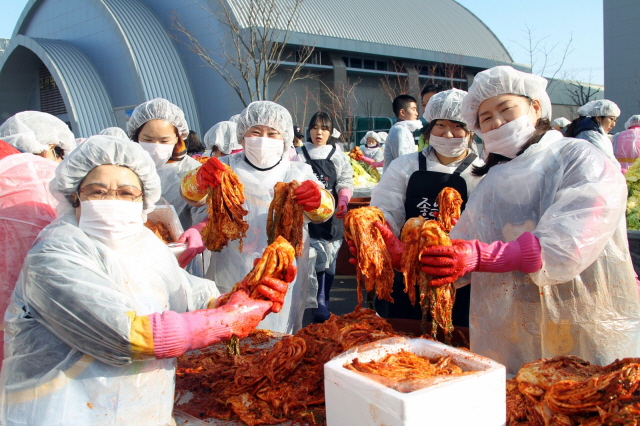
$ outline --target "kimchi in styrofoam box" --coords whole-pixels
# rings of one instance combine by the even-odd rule
[[[502,426],[506,424],[506,371],[504,366],[492,360],[467,351],[424,339],[409,339],[400,337],[382,340],[355,348],[334,358],[324,365],[324,376],[327,422],[327,426],[429,426],[433,425],[462,426]],[[391,353],[396,353],[402,350],[424,357],[433,358],[443,356],[451,356],[455,364],[470,373],[458,376],[439,376],[430,384],[408,393],[403,393],[382,384],[378,381],[344,367],[357,357],[360,362],[378,360]]]
[[[147,215],[147,220],[148,220],[154,223],[161,222],[167,227],[173,241],[172,243],[167,244],[168,246],[177,258],[186,250],[186,244],[176,243],[184,231],[180,222],[177,214],[173,206],[165,202],[164,203],[156,204],[154,210]]]

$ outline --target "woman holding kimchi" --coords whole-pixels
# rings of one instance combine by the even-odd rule
[[[560,132],[550,129],[551,105],[544,78],[518,71],[508,66],[499,66],[478,73],[463,102],[462,115],[471,128],[482,137],[488,154],[485,166],[474,169],[474,176],[485,176],[475,189],[459,221],[451,232],[452,247],[437,246],[426,249],[421,259],[423,272],[437,276],[430,285],[439,285],[457,280],[459,286],[471,281],[470,335],[472,351],[494,359],[506,366],[509,373],[516,373],[523,363],[561,355],[575,355],[602,366],[619,358],[640,356],[640,303],[626,237],[625,221],[626,185],[618,167],[590,142],[564,137]]]
[[[334,200],[330,193],[323,188],[308,164],[288,161],[286,153],[293,140],[293,124],[289,113],[283,106],[267,101],[256,101],[247,106],[240,114],[237,121],[237,137],[244,150],[236,154],[220,158],[211,158],[201,167],[186,175],[182,181],[182,194],[190,203],[201,203],[210,188],[220,185],[220,173],[223,163],[229,166],[237,175],[244,188],[245,201],[244,207],[249,213],[244,219],[249,226],[240,251],[240,240],[233,240],[219,252],[213,252],[206,277],[216,280],[222,292],[230,290],[232,286],[246,276],[253,266],[253,260],[261,256],[268,243],[266,227],[269,207],[272,200],[276,183],[296,180],[302,184],[295,190],[295,202],[302,207],[307,218],[303,229],[304,247],[302,256],[297,259],[298,274],[295,282],[291,285],[282,309],[277,315],[270,315],[259,327],[285,333],[295,333],[302,325],[302,318],[305,308],[315,306],[317,288],[309,288],[309,268],[313,268],[308,259],[309,246],[307,224],[311,220],[321,223],[329,219],[334,213]],[[203,229],[206,221],[191,229]]]
[[[399,235],[406,221],[417,216],[421,216],[428,220],[434,218],[438,211],[436,200],[439,193],[446,187],[455,188],[460,194],[464,204],[481,178],[472,174],[473,166],[480,166],[484,164],[477,156],[474,150],[473,136],[460,113],[465,92],[457,89],[452,89],[432,95],[425,109],[424,118],[429,122],[426,133],[428,144],[421,152],[406,155],[394,160],[383,175],[381,181],[374,189],[371,204],[381,209],[389,228],[383,231],[387,238],[392,234]],[[385,317],[398,318],[421,319],[422,313],[419,304],[411,305],[409,298],[404,291],[403,275],[396,272],[393,293],[394,303],[378,301],[375,308]],[[469,315],[469,292],[467,288],[457,292],[453,313],[453,320],[455,325],[467,327]],[[393,251],[392,244],[388,248]]]
[[[287,288],[287,282],[265,278],[258,290],[270,300],[253,300],[243,290],[233,293],[225,304],[217,306],[218,290],[214,282],[193,276],[180,268],[171,250],[143,224],[160,196],[161,182],[151,157],[137,144],[112,136],[93,136],[64,158],[49,188],[57,200],[59,217],[41,231],[26,258],[5,317],[5,358],[3,362],[0,387],[2,405],[0,423],[7,426],[128,425],[174,425],[173,414],[176,358],[187,351],[202,348],[232,336],[245,337],[269,312],[278,310]]]

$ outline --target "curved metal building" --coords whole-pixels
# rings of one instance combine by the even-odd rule
[[[0,58],[0,122],[19,111],[31,109],[53,113],[68,123],[77,137],[86,137],[110,126],[125,127],[127,115],[140,102],[163,96],[183,109],[191,129],[203,134],[210,126],[238,112],[243,106],[233,89],[211,68],[205,65],[175,28],[178,22],[209,51],[219,55],[228,38],[227,28],[219,23],[208,10],[219,11],[218,0],[30,0],[23,11],[9,44]],[[301,46],[315,46],[315,54],[307,66],[316,73],[315,79],[296,81],[278,101],[292,110],[295,121],[303,121],[297,110],[318,108],[308,102],[310,97],[319,98],[320,84],[329,85],[357,80],[362,100],[354,114],[390,115],[390,101],[381,94],[380,84],[385,78],[414,77],[410,93],[416,93],[424,82],[449,79],[449,83],[462,87],[480,70],[499,64],[514,65],[509,53],[491,31],[473,14],[453,0],[397,0],[393,5],[379,0],[303,0],[288,40],[292,52]],[[222,0],[231,12],[235,23],[242,29],[248,25],[252,0]],[[297,0],[277,0],[275,16],[285,17]],[[284,71],[271,78],[275,88],[284,77]],[[285,19],[275,19],[271,25],[285,27]],[[448,67],[456,70],[456,76],[442,72]]]

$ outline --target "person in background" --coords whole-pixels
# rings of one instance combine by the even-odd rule
[[[285,281],[265,279],[258,289],[269,300],[253,300],[243,289],[234,294],[220,307],[216,300],[220,294],[214,282],[192,276],[180,268],[171,250],[142,224],[161,194],[161,184],[152,160],[137,143],[110,136],[92,136],[58,166],[50,188],[58,203],[59,217],[42,231],[27,256],[5,317],[7,351],[0,378],[2,407],[0,423],[7,426],[28,425],[173,425],[174,387],[177,357],[188,351],[202,348],[234,336],[246,337],[266,315],[279,309],[288,285]],[[288,271],[287,281],[293,280],[294,268]]]
[[[205,203],[209,188],[220,185],[220,171],[224,169],[223,164],[228,165],[237,175],[244,188],[245,201],[244,206],[248,213],[244,218],[249,226],[240,251],[240,240],[233,240],[219,252],[213,252],[206,276],[215,280],[221,290],[226,291],[243,278],[254,267],[254,259],[261,257],[268,244],[266,225],[269,206],[273,198],[273,188],[277,182],[289,182],[296,180],[301,184],[295,191],[295,202],[303,208],[306,219],[303,230],[304,242],[303,254],[296,259],[298,270],[297,278],[291,285],[282,310],[276,315],[269,315],[259,327],[292,335],[301,327],[304,308],[316,306],[317,287],[309,288],[310,265],[307,223],[324,223],[334,214],[334,201],[332,196],[317,179],[311,167],[303,162],[288,160],[287,151],[293,141],[293,126],[290,114],[283,106],[269,101],[256,101],[247,106],[240,115],[237,122],[237,141],[245,149],[240,153],[219,158],[211,158],[201,167],[187,174],[182,180],[182,195],[192,203]],[[203,222],[190,229],[199,233],[207,223]]]
[[[620,114],[620,110],[616,104],[609,100],[603,99],[601,100],[591,101],[579,108],[577,112],[579,116],[566,127],[565,136],[587,140],[600,149],[607,157],[617,164],[619,164],[614,155],[612,143],[608,136],[609,131],[614,127]]]
[[[454,188],[459,192],[463,200],[462,209],[464,209],[469,197],[481,178],[472,174],[473,168],[485,165],[478,157],[474,149],[473,134],[467,126],[466,120],[461,116],[462,104],[466,92],[456,89],[452,89],[438,93],[431,98],[425,109],[424,118],[428,123],[428,144],[421,152],[409,154],[397,159],[390,165],[373,191],[371,205],[379,208],[385,216],[386,224],[380,227],[394,262],[395,269],[399,269],[400,265],[401,252],[394,252],[394,248],[399,246],[398,236],[407,220],[420,216],[428,220],[435,220],[439,208],[436,202],[437,195],[446,187]],[[404,276],[396,271],[392,296],[394,303],[379,300],[376,304],[376,309],[382,317],[420,320],[423,316],[419,304],[412,305],[404,289]],[[469,327],[469,305],[470,291],[468,286],[457,291],[453,312],[453,325]]]
[[[463,101],[462,116],[473,131],[479,133],[489,154],[485,166],[473,169],[475,176],[485,176],[474,190],[461,217],[451,232],[451,246],[434,246],[423,250],[421,270],[437,277],[430,282],[436,286],[453,282],[458,286],[471,283],[470,341],[471,351],[490,358],[506,366],[508,374],[515,374],[524,363],[562,355],[575,355],[595,364],[606,365],[619,358],[640,356],[640,302],[627,240],[625,215],[627,188],[619,167],[604,156],[594,145],[583,140],[563,137],[561,133],[550,129],[551,103],[546,91],[547,79],[505,66],[499,66],[478,73]]]
[[[299,156],[312,167],[313,172],[320,182],[324,184],[324,188],[332,194],[335,201],[335,215],[324,223],[319,224],[309,223],[310,244],[316,251],[317,255],[315,267],[318,284],[317,301],[318,308],[312,310],[315,322],[325,322],[330,316],[330,292],[334,279],[338,252],[343,240],[343,220],[347,212],[348,204],[353,194],[353,171],[348,157],[338,152],[334,143],[330,142],[330,137],[333,131],[333,123],[328,113],[318,112],[311,117],[308,128],[311,140],[297,149]]]
[[[193,130],[189,130],[188,135],[185,141],[187,151],[187,155],[191,156],[191,157],[203,155],[205,150],[205,145],[201,142],[199,137],[197,133]]]
[[[633,115],[625,122],[625,130],[615,135],[612,142],[614,153],[621,166],[622,172],[626,174],[628,169],[640,155],[640,115]]]
[[[421,105],[424,116],[425,109],[428,102],[432,96],[447,89],[439,84],[428,84],[424,86],[421,92]],[[428,144],[428,134],[426,134],[426,126],[422,130],[421,135],[418,141],[418,151],[422,151]]]
[[[564,134],[564,132],[566,128],[571,122],[571,121],[564,117],[559,117],[554,120],[551,124],[551,128],[555,130],[559,131]]]
[[[413,134],[414,131],[422,128],[422,124],[418,119],[417,101],[412,96],[406,95],[400,95],[394,99],[392,106],[398,121],[391,128],[386,141],[383,170],[387,169],[393,160],[403,155],[416,152],[416,146]],[[375,167],[379,167],[379,165],[369,164]]]
[[[130,139],[125,131],[118,127],[108,127],[99,132],[99,135],[104,135],[117,137],[125,139]]]
[[[22,153],[12,146],[0,140],[0,213],[0,272],[0,311],[4,313],[8,305],[26,255],[40,231],[56,217],[56,201],[49,191],[49,183],[53,179],[58,163],[29,153]],[[0,360],[4,359],[2,346],[0,348]],[[0,340],[3,336],[5,331],[0,331]]]
[[[9,117],[0,127],[0,139],[13,146],[22,152],[34,154],[55,162],[61,162],[65,155],[72,151],[76,146],[75,137],[65,122],[50,114],[37,111],[24,111]]]
[[[377,132],[378,136],[380,139],[380,143],[382,148],[384,149],[384,145],[385,145],[388,134],[387,132]]]
[[[303,146],[304,136],[300,127],[298,126],[294,126],[294,139],[293,143],[295,149],[296,148]]]
[[[190,263],[186,260],[195,249],[201,247],[202,241],[199,233],[188,230],[191,227],[196,209],[183,200],[180,191],[180,181],[183,176],[201,165],[198,161],[188,156],[185,141],[189,132],[186,120],[181,109],[164,98],[156,98],[139,105],[135,108],[127,124],[127,131],[131,140],[138,143],[142,149],[150,155],[156,167],[156,171],[160,177],[162,191],[161,196],[175,209],[183,229],[187,229],[177,242],[186,243],[188,247],[179,260],[181,266],[185,267]],[[202,269],[192,264],[192,271],[198,275],[202,274]]]
[[[216,124],[208,130],[204,137],[204,143],[207,151],[210,151],[210,157],[220,157],[241,152],[243,148],[237,141],[236,131],[237,127],[236,122],[230,121],[223,121]]]
[[[384,152],[381,148],[381,143],[382,141],[378,133],[372,131],[368,131],[359,143],[363,146],[362,151],[364,158],[360,160],[368,164],[383,164],[384,158]],[[368,160],[364,160],[365,157]]]

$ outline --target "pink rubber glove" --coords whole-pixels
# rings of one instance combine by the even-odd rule
[[[452,240],[452,246],[437,246],[426,248],[423,252],[420,260],[423,265],[420,269],[425,273],[442,277],[431,281],[431,286],[438,286],[450,283],[471,271],[503,273],[501,272],[519,271],[525,273],[537,272],[542,267],[541,248],[538,239],[531,233],[525,231],[515,242],[504,242],[498,241],[488,244],[475,240],[468,241],[464,240]]]
[[[401,260],[404,247],[403,243],[397,238],[386,224],[382,224],[379,220],[373,223],[379,230],[384,241],[387,249],[390,255],[392,263],[392,267],[397,270],[401,268]]]
[[[335,214],[337,218],[342,219],[346,216],[348,209],[348,204],[352,196],[352,191],[347,188],[344,188],[339,191],[338,196],[337,210]]]
[[[368,157],[364,157],[364,156],[358,160],[373,167],[381,167],[384,165],[384,161],[377,162],[372,159]]]
[[[154,354],[157,359],[176,357],[181,355],[188,351],[203,348],[219,341],[229,339],[233,334],[243,339],[255,328],[271,309],[272,301],[253,300],[243,291],[238,291],[233,294],[225,305],[214,309],[205,309],[182,313],[168,311],[149,315],[153,332],[154,348]]]
[[[201,237],[201,232],[205,225],[206,227],[207,220],[206,220],[190,228],[182,234],[178,241],[180,243],[187,243],[187,250],[179,257],[179,263],[180,267],[185,268],[195,256],[203,252],[206,248]]]

